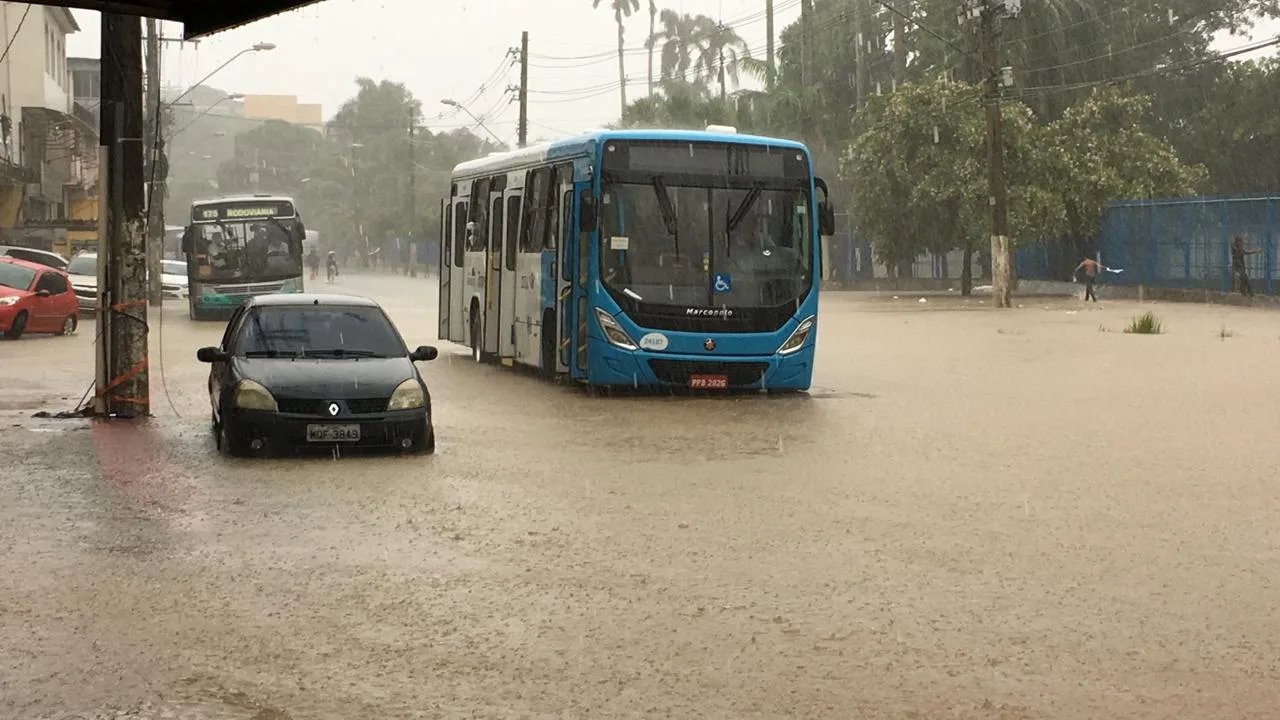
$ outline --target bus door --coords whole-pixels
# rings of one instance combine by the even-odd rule
[[[450,241],[452,258],[448,270],[451,276],[450,284],[448,340],[465,345],[466,340],[467,306],[465,267],[468,215],[468,199],[460,187],[458,195],[452,199],[452,234]]]
[[[483,345],[483,321],[488,270],[487,266],[489,194],[490,179],[484,178],[473,181],[470,196],[470,205],[465,227],[466,241],[464,264],[464,272],[466,289],[462,309],[466,319],[465,342],[473,350],[473,354],[481,350]]]
[[[520,238],[522,207],[522,194],[520,188],[513,188],[509,186],[505,202],[504,239],[499,301],[498,325],[499,329],[499,357],[505,360],[514,358],[516,354],[516,318],[517,256]]]
[[[587,306],[589,269],[592,263],[593,248],[599,246],[591,240],[598,221],[598,210],[592,194],[591,180],[588,176],[584,181],[575,184],[573,193],[575,204],[570,236],[577,238],[575,254],[575,269],[572,291],[575,323],[572,334],[574,347],[571,376],[580,379],[587,379],[587,347],[589,315]]]
[[[576,214],[575,210],[576,200],[573,182],[573,165],[559,167],[557,174],[557,197],[559,265],[556,275],[557,360],[557,371],[568,372],[572,365],[573,342],[575,322],[575,305],[573,295],[577,251]]]
[[[505,176],[495,178],[490,186],[488,219],[489,225],[486,258],[486,277],[484,285],[483,310],[484,341],[482,347],[483,353],[487,355],[496,355],[499,351],[501,328],[500,314],[501,300],[501,275],[503,263],[503,249],[505,210],[503,196],[506,180]]]
[[[452,199],[443,199],[441,203],[440,216],[438,279],[438,338],[442,340],[450,340],[450,318],[452,305],[451,284],[452,254],[451,250],[452,224]]]

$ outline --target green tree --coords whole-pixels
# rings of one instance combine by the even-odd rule
[[[1086,250],[1090,240],[1097,236],[1102,216],[1109,201],[1120,199],[1145,199],[1191,194],[1206,180],[1203,167],[1183,164],[1170,144],[1150,133],[1145,123],[1151,104],[1150,98],[1129,93],[1119,87],[1099,90],[1078,104],[1067,109],[1061,118],[1045,128],[1042,139],[1047,155],[1046,180],[1059,194],[1063,201],[1065,238],[1077,255]]]
[[[277,120],[271,120],[235,137],[235,157],[220,165],[217,171],[218,187],[223,194],[258,192],[266,192],[293,195],[297,193],[319,155],[323,140],[322,134],[312,129]]]
[[[625,27],[624,20],[640,9],[639,0],[608,0],[609,6],[613,11],[617,29],[617,48],[619,68],[621,110],[625,113],[627,106],[627,95],[626,90],[627,82],[625,62]],[[606,0],[592,0],[592,9],[600,7]]]
[[[709,79],[714,77],[720,87],[720,98],[723,102],[727,97],[727,79],[732,81],[735,85],[739,82],[739,62],[741,58],[750,58],[750,53],[747,44],[732,28],[721,23],[713,23],[704,29],[702,44],[703,53],[699,59],[698,65],[702,75]]]
[[[709,17],[699,15],[681,14],[671,10],[663,10],[660,15],[661,29],[651,36],[649,43],[655,47],[661,43],[661,78],[668,81],[690,82],[701,79],[694,76],[694,61],[705,52],[704,43],[708,36],[707,27],[713,24]]]

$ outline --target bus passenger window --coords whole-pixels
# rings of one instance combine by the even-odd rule
[[[461,202],[456,205],[454,221],[454,234],[453,241],[454,255],[453,259],[455,267],[462,267],[465,251],[465,242],[467,233],[466,229],[467,221],[467,202]]]
[[[490,240],[490,251],[496,257],[501,251],[501,244],[503,240],[503,224],[504,220],[502,198],[498,197],[492,200],[492,207],[491,216],[492,228]],[[494,267],[500,267],[500,263],[495,260]]]
[[[507,270],[514,271],[517,246],[520,239],[520,226],[521,198],[518,194],[507,199],[507,222],[506,233],[505,262]]]

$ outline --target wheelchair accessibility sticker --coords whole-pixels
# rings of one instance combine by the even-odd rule
[[[713,277],[713,291],[717,293],[728,293],[732,291],[732,284],[731,275],[724,273],[716,273]]]

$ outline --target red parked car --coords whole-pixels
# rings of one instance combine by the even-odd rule
[[[79,303],[64,272],[31,262],[9,257],[0,257],[0,332],[6,339],[16,339],[26,332],[66,335],[74,333],[77,327]]]

